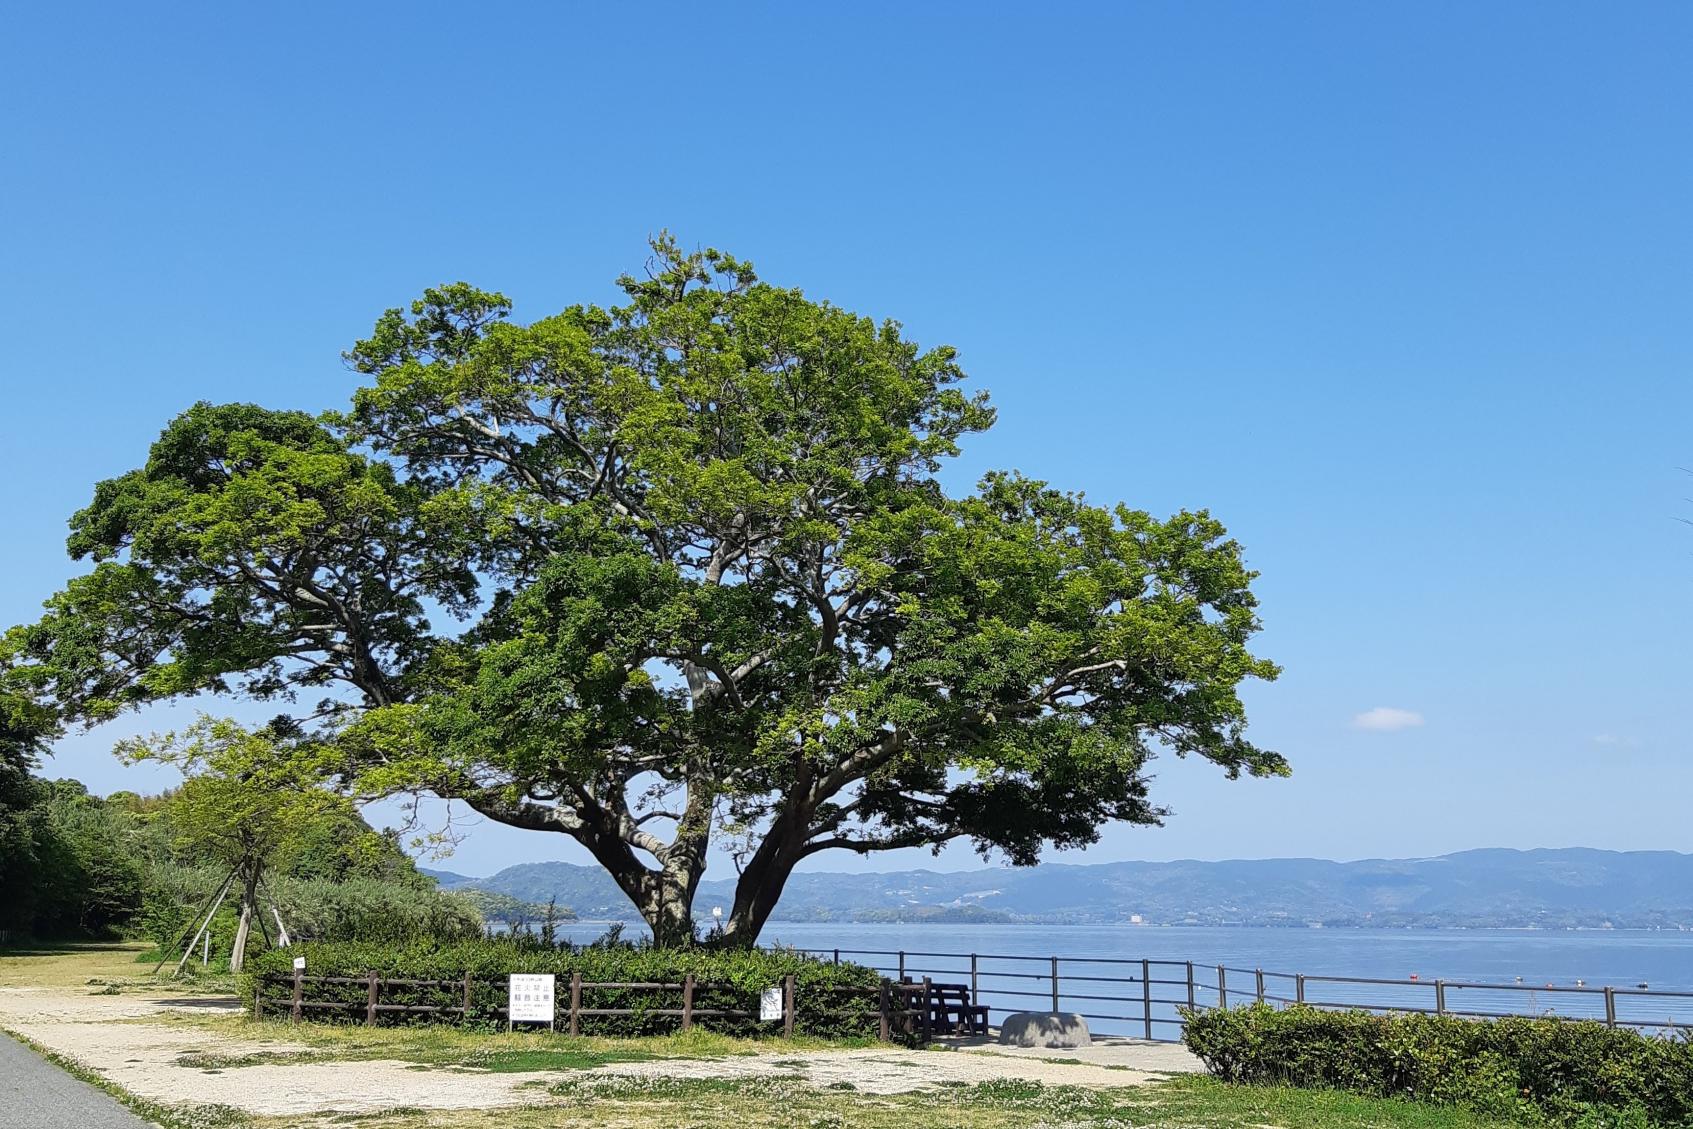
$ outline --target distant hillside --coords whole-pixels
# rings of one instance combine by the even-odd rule
[[[1125,921],[1137,916],[1147,923],[1364,926],[1634,927],[1693,926],[1693,855],[1670,852],[1616,852],[1573,848],[1523,851],[1498,849],[1468,851],[1436,858],[1345,862],[1296,859],[1108,863],[1088,865],[1045,864],[1027,869],[997,868],[958,872],[804,873],[793,876],[773,919],[779,921],[1019,921],[1069,923]],[[550,896],[583,919],[638,920],[632,906],[598,867],[553,862],[517,865],[484,879],[428,870],[445,887],[490,890],[530,904],[544,904]],[[704,881],[696,903],[703,914],[732,900],[733,882]]]

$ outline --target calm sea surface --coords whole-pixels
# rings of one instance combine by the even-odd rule
[[[1446,1006],[1453,1010],[1603,1015],[1603,997],[1547,989],[1608,986],[1693,991],[1693,931],[1386,930],[1125,926],[797,924],[776,922],[767,927],[762,941],[833,953],[893,972],[903,948],[908,975],[960,981],[968,979],[969,959],[929,954],[980,954],[976,965],[983,997],[997,1012],[1050,1007],[1050,957],[1059,957],[1061,1006],[1095,1016],[1094,1030],[1140,1032],[1146,993],[1153,996],[1160,1037],[1172,1037],[1175,1004],[1186,1000],[1186,961],[1195,963],[1196,1000],[1204,1005],[1217,1001],[1215,965],[1228,965],[1225,984],[1232,1003],[1256,994],[1256,969],[1266,970],[1266,995],[1292,998],[1296,982],[1277,973],[1401,980],[1400,986],[1365,986],[1307,981],[1308,1001],[1432,1008],[1434,980],[1521,984],[1515,991],[1447,990]],[[1693,1022],[1693,1001],[1623,996],[1617,999],[1618,1017],[1646,1022]],[[575,923],[564,934],[580,943],[604,934],[604,923]],[[1176,962],[1152,967],[1150,988],[1139,981],[1141,960]]]

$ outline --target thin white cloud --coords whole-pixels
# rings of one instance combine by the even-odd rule
[[[1425,722],[1423,716],[1415,711],[1390,707],[1377,707],[1354,716],[1352,723],[1355,728],[1374,731],[1393,731],[1422,726]]]

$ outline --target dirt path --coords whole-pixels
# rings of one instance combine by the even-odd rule
[[[195,1025],[169,1022],[170,1014],[236,1013],[234,1000],[198,1000],[154,994],[88,995],[65,989],[0,988],[0,1024],[94,1071],[135,1094],[157,1102],[230,1106],[255,1115],[278,1116],[333,1112],[358,1113],[405,1107],[428,1109],[484,1109],[534,1103],[541,1095],[536,1088],[568,1078],[616,1085],[640,1079],[798,1077],[811,1084],[888,1094],[1014,1077],[1051,1084],[1109,1088],[1140,1084],[1192,1066],[1166,1048],[1132,1044],[1063,1054],[1065,1058],[993,1053],[997,1048],[915,1051],[892,1048],[799,1052],[774,1047],[769,1053],[718,1059],[677,1059],[605,1065],[586,1070],[500,1073],[418,1065],[394,1060],[277,1062],[278,1056],[311,1051],[306,1045],[234,1038]],[[210,1068],[192,1065],[194,1055],[227,1059],[254,1054],[270,1061]]]

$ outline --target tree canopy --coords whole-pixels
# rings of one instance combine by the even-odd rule
[[[460,284],[429,290],[407,310],[389,310],[346,358],[364,379],[348,410],[318,418],[241,404],[194,406],[167,427],[142,468],[104,483],[72,522],[71,553],[95,564],[51,600],[40,623],[13,631],[11,680],[68,717],[94,722],[147,702],[206,691],[287,702],[335,748],[343,781],[365,795],[429,789],[509,825],[570,835],[609,870],[664,943],[693,937],[692,900],[714,841],[729,845],[742,875],[723,940],[751,943],[798,862],[832,848],[868,852],[965,840],[1031,864],[1044,846],[1089,844],[1108,821],[1157,822],[1145,769],[1158,751],[1203,757],[1233,776],[1286,774],[1286,760],[1247,741],[1239,685],[1277,672],[1248,648],[1259,622],[1241,547],[1203,510],[1160,519],[1124,506],[1102,507],[1013,472],[988,473],[969,494],[949,495],[937,476],[964,437],[994,422],[985,394],[966,395],[953,349],[918,347],[901,330],[759,280],[749,265],[719,251],[685,252],[665,236],[643,276],[622,278],[623,305],[578,307],[520,325],[503,296]]]

